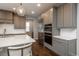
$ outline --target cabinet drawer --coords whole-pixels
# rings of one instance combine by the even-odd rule
[[[53,38],[53,41],[56,41],[62,43],[67,44],[67,40],[57,38]]]
[[[63,46],[67,45],[63,42],[55,40],[53,40],[53,42],[54,46],[57,42],[57,44]]]

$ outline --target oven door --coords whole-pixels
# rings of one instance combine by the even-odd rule
[[[52,34],[50,33],[45,33],[45,42],[49,44],[50,45],[52,45]]]

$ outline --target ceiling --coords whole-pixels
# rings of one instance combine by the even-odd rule
[[[60,3],[56,4],[58,3],[41,3],[41,6],[39,7],[37,7],[37,3],[22,3],[23,6],[26,12],[26,14],[25,12],[26,16],[38,17],[39,15],[46,11],[54,6],[56,6],[56,7],[62,4]],[[20,4],[21,3],[0,3],[0,9],[5,10],[14,11],[13,8],[17,8]],[[33,14],[30,12],[34,11],[36,13]]]

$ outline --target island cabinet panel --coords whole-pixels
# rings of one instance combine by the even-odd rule
[[[25,29],[25,26],[26,18],[21,16],[15,15],[14,16],[14,28],[17,29]]]
[[[13,23],[13,13],[9,11],[0,10],[0,23]]]

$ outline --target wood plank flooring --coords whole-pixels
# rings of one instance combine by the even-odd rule
[[[33,53],[32,51],[33,55],[34,56],[58,56],[55,52],[51,51],[45,47],[44,47],[37,42],[35,42],[34,44],[33,42],[32,49]]]

